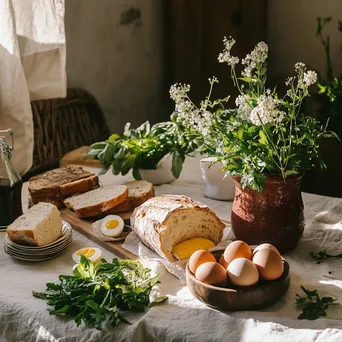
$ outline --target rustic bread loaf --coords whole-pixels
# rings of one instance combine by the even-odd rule
[[[223,235],[223,230],[225,226],[212,210],[205,205],[186,196],[174,195],[162,195],[150,199],[134,210],[131,220],[131,226],[133,230],[139,237],[145,245],[170,261],[174,261],[178,260],[172,254],[173,247],[179,243],[194,237],[202,237],[213,241],[216,245],[221,239]]]
[[[59,211],[53,204],[45,203],[39,203],[28,210],[28,212],[17,218],[13,223],[8,226],[7,231],[8,236],[13,242],[24,245],[39,246],[47,245],[57,240],[62,234],[62,220]]]
[[[117,214],[121,213],[130,212],[135,208],[139,206],[145,202],[150,198],[154,196],[154,189],[153,184],[147,181],[143,180],[135,180],[124,183],[128,189],[128,195],[125,201],[116,206],[108,211],[104,213],[104,215]]]
[[[77,215],[82,218],[96,216],[100,215],[116,206],[121,203],[127,198],[128,194],[128,190],[127,186],[123,185],[109,185],[93,190],[92,190],[82,194],[71,197],[64,200],[64,204],[70,209],[74,210]]]
[[[84,170],[82,167],[74,165],[70,165],[68,166],[48,171],[39,175],[29,178],[29,185],[28,189],[32,199],[32,203],[35,204],[41,202],[46,202],[55,204],[59,208],[64,207],[63,200],[72,195],[83,193],[96,188],[99,187],[98,178],[95,174]]]

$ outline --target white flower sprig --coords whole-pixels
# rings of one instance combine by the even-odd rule
[[[232,56],[230,52],[235,43],[235,41],[232,37],[228,37],[230,38],[224,37],[223,42],[225,47],[222,53],[220,53],[218,57],[218,61],[221,63],[226,63],[230,66],[232,67],[239,63],[239,58],[234,56]]]
[[[278,96],[276,89],[267,89],[267,69],[268,47],[265,42],[258,43],[253,50],[242,59],[243,70],[238,77],[237,72],[240,59],[231,53],[236,41],[231,37],[225,37],[223,41],[224,48],[217,58],[220,63],[225,63],[229,66],[233,82],[240,94],[235,98],[235,108],[227,109],[222,105],[228,98],[214,101],[210,99],[214,83],[219,81],[215,78],[209,79],[210,87],[209,95],[197,107],[189,98],[190,85],[178,84],[171,87],[170,96],[175,102],[174,118],[189,135],[191,141],[197,141],[204,152],[222,162],[224,170],[231,174],[239,174],[242,186],[248,186],[261,192],[265,178],[265,173],[280,175],[284,178],[300,174],[307,168],[311,167],[318,160],[318,139],[327,133],[325,128],[312,118],[300,114],[302,101],[309,95],[309,89],[317,80],[317,75],[315,71],[308,70],[304,63],[295,63],[295,75],[288,78],[285,82],[288,88],[286,95],[282,98]]]

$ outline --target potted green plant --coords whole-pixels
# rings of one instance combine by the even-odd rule
[[[158,123],[152,126],[147,121],[136,129],[132,129],[130,123],[126,124],[123,135],[113,134],[105,141],[92,144],[86,155],[86,158],[98,159],[104,167],[100,174],[106,173],[112,166],[112,172],[115,176],[119,174],[126,175],[131,169],[134,178],[138,180],[143,179],[147,180],[156,185],[168,183],[179,177],[185,157],[195,149],[191,141],[187,141],[185,134],[179,131],[178,126],[172,121]]]
[[[250,244],[272,243],[283,253],[293,249],[297,244],[303,232],[304,226],[303,206],[300,185],[302,175],[311,167],[324,165],[318,156],[319,139],[324,136],[334,136],[313,117],[303,115],[300,110],[303,99],[309,95],[308,88],[316,82],[317,76],[316,72],[308,70],[303,63],[296,63],[295,68],[296,75],[288,78],[286,82],[288,89],[283,97],[278,96],[276,89],[268,89],[266,85],[267,79],[268,46],[262,41],[241,61],[243,68],[239,77],[236,66],[240,63],[239,58],[231,54],[231,50],[236,40],[224,38],[224,50],[218,57],[219,62],[228,64],[233,82],[240,94],[235,101],[236,106],[228,110],[224,108],[224,101],[217,100],[198,110],[189,104],[185,95],[189,88],[178,84],[173,90],[173,97],[178,100],[174,115],[182,122],[191,122],[207,141],[206,137],[209,131],[216,142],[216,152],[217,160],[221,161],[226,172],[233,177],[236,187],[231,220],[233,231],[236,237]]]

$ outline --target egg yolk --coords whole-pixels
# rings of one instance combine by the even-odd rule
[[[118,220],[111,220],[107,222],[105,226],[108,229],[112,229],[116,228],[119,224]]]
[[[92,257],[95,253],[95,250],[92,248],[84,248],[82,249],[76,253],[80,256],[83,255],[87,258],[88,258]]]

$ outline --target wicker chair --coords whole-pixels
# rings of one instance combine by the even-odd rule
[[[99,105],[94,97],[84,90],[80,89],[68,89],[67,97],[58,99],[34,101],[31,103],[33,115],[34,127],[34,145],[33,166],[29,172],[25,175],[25,179],[31,176],[59,166],[59,161],[64,154],[82,146],[89,145],[96,141],[105,140],[109,135],[109,130],[103,113]]]

